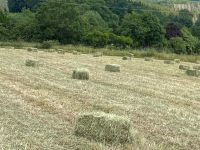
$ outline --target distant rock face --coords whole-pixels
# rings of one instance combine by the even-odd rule
[[[3,10],[8,10],[8,1],[6,0],[0,0],[0,9]]]
[[[196,12],[194,11],[199,12],[200,10],[200,2],[199,4],[197,3],[188,3],[184,4],[174,4],[174,8],[177,10],[181,10],[186,9],[192,12]]]
[[[174,4],[174,9],[177,10],[181,10],[186,9],[191,12],[194,12],[193,17],[193,23],[195,23],[196,22],[198,18],[198,14],[200,13],[200,3],[187,3],[183,4]]]

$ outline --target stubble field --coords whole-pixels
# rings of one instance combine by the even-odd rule
[[[146,149],[191,149],[196,150],[200,149],[200,78],[192,77],[187,76],[184,71],[178,70],[178,64],[172,65],[166,65],[160,59],[153,62],[146,62],[142,59],[122,60],[121,57],[113,57],[105,56],[96,58],[91,55],[74,55],[70,53],[62,54],[42,52],[35,53],[20,49],[21,50],[1,48],[0,51],[0,149],[6,150],[13,149],[27,150],[34,149],[79,150],[123,150]],[[125,145],[109,145],[95,142],[80,137],[74,136],[73,132],[76,119],[80,112],[101,111],[129,117],[131,120],[136,134],[134,143]],[[90,81],[85,81],[75,80],[71,78],[73,70],[79,67],[89,68],[90,72]],[[121,73],[115,73],[105,72],[104,69],[106,64],[117,64],[121,65]],[[39,67],[26,67],[24,62],[28,59],[37,59],[40,63]],[[185,64],[194,65],[190,63],[182,63]]]

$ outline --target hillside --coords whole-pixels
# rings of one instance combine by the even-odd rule
[[[184,150],[191,149],[196,150],[200,149],[200,120],[199,116],[200,112],[199,90],[200,84],[200,79],[186,76],[184,72],[178,69],[178,64],[174,65],[165,65],[163,61],[157,60],[153,62],[146,62],[142,59],[135,59],[131,61],[124,61],[119,57],[109,57],[107,56],[96,58],[89,55],[73,55],[67,52],[65,55],[54,53],[48,53],[44,52],[32,53],[22,49],[17,49],[0,48],[1,65],[0,74],[0,136],[0,147],[3,149],[35,149],[82,150],[110,150],[157,149],[179,149]],[[86,111],[102,111],[127,116],[130,118],[136,133],[134,143],[121,146],[106,145],[75,136],[73,133],[76,119],[79,113]],[[85,67],[90,70],[91,76],[89,81],[82,81],[71,79],[72,71],[78,67]],[[121,65],[121,73],[110,73],[104,71],[104,65],[113,63]],[[40,61],[40,66],[35,68],[26,67],[24,63],[26,59],[36,59]],[[191,63],[183,63],[186,64],[193,66]]]

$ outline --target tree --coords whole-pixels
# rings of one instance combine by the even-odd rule
[[[173,19],[175,23],[176,22],[177,22],[183,26],[188,27],[186,28],[190,28],[193,24],[193,15],[190,11],[189,13],[189,10],[183,9],[185,10],[180,10],[179,13],[179,15]]]
[[[163,29],[157,17],[151,14],[146,13],[140,14],[134,13],[133,11],[133,13],[125,15],[124,20],[123,18],[122,23],[119,30],[120,30],[122,35],[130,36],[133,40],[136,46],[141,46],[145,47],[149,46],[158,45],[162,44],[164,38],[163,33],[164,35]]]
[[[8,0],[8,6],[10,11],[13,12],[21,12],[23,8],[29,9],[27,8],[31,9],[33,8],[41,2],[44,0]]]
[[[29,10],[24,9],[21,13],[17,13],[10,16],[10,26],[12,26],[11,30],[12,34],[12,38],[14,39],[18,39],[19,38],[28,41],[36,40],[38,31],[37,26],[37,22],[35,16],[35,14]]]
[[[50,0],[41,5],[41,6],[37,12],[36,17],[40,31],[40,39],[45,40],[57,40],[61,42],[62,43],[71,43],[76,41],[76,42],[80,41],[81,36],[84,34],[85,27],[87,23],[84,20],[81,16],[79,8],[75,5],[68,3],[71,1],[58,1]]]
[[[9,37],[10,32],[8,28],[8,21],[9,23],[8,17],[6,13],[0,10],[0,40],[7,40]]]
[[[198,19],[192,28],[192,34],[200,39],[200,16],[198,16]]]

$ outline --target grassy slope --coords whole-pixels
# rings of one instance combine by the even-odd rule
[[[200,149],[200,120],[199,116],[200,112],[200,92],[200,79],[186,76],[185,73],[179,70],[177,65],[164,65],[162,61],[148,62],[144,62],[143,59],[135,59],[131,61],[123,61],[118,57],[111,57],[105,56],[101,58],[95,58],[90,55],[73,55],[68,53],[64,55],[53,53],[47,53],[43,52],[35,53],[29,53],[23,50],[0,49],[0,61],[1,66],[0,71],[0,145],[1,149],[46,149],[73,150],[77,149],[84,150],[107,150],[131,150],[136,148],[143,149],[177,149]],[[78,113],[86,111],[95,111],[98,110],[121,115],[125,115],[131,118],[135,131],[138,132],[141,142],[130,145],[120,146],[108,146],[81,138],[73,136],[73,129]],[[79,81],[71,79],[72,70],[80,66],[89,68],[91,72],[91,80],[87,82],[83,81]],[[122,68],[122,73],[109,73],[104,71],[104,64],[113,63],[120,64]],[[29,68],[25,67],[24,63],[27,58],[34,59],[39,59],[42,65],[38,68]]]

